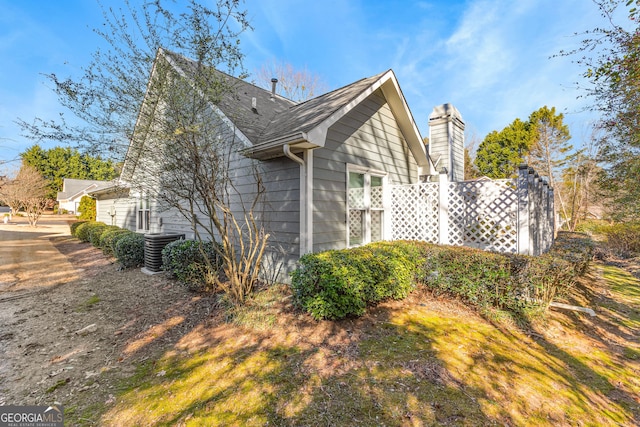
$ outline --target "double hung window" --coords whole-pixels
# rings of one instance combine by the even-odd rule
[[[149,197],[145,195],[141,195],[138,200],[137,221],[137,230],[140,232],[148,232],[150,229],[150,201]]]
[[[351,167],[348,171],[348,196],[347,200],[348,222],[348,247],[357,246],[377,241],[383,240],[385,235],[385,202],[384,192],[386,179],[384,173],[361,170]]]

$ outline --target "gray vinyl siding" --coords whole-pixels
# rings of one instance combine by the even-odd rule
[[[314,150],[313,201],[313,252],[346,248],[346,223],[347,219],[346,204],[346,178],[347,164],[355,165],[387,173],[391,184],[404,184],[417,182],[417,166],[393,115],[381,92],[377,91],[346,115],[329,129],[325,147]]]
[[[254,212],[259,224],[263,226],[269,237],[264,259],[263,278],[269,280],[286,281],[289,273],[294,269],[299,256],[300,239],[299,208],[300,189],[299,184],[300,166],[289,159],[283,157],[258,163],[259,173],[265,188],[263,201],[256,208]],[[256,195],[257,188],[252,167],[255,161],[238,155],[232,162],[232,175],[235,188],[240,196],[233,197],[230,205],[239,223],[243,218],[243,204],[248,210]],[[194,239],[195,233],[189,221],[175,208],[164,209],[156,203],[151,203],[151,232],[185,234],[186,239]],[[158,225],[158,217],[162,217],[162,226]],[[133,228],[135,231],[135,216],[133,217]]]
[[[104,223],[108,225],[113,225],[134,231],[136,230],[136,199],[130,198],[128,192],[124,193],[115,193],[98,196],[96,202],[96,220]],[[110,214],[112,207],[115,214],[112,218]]]
[[[453,136],[453,140],[454,140],[452,149],[453,159],[453,181],[464,181],[464,130],[458,127],[459,126],[454,126]]]

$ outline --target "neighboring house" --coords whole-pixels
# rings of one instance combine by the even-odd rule
[[[59,211],[65,210],[70,213],[79,214],[78,209],[82,197],[89,194],[89,192],[98,190],[115,185],[113,181],[87,180],[63,178],[63,190],[57,193],[57,201],[59,204]]]
[[[302,254],[354,246],[391,238],[389,186],[393,184],[409,184],[438,179],[435,169],[393,71],[389,70],[301,103],[295,103],[249,83],[222,74],[234,87],[234,92],[216,105],[218,112],[234,132],[239,156],[233,167],[240,172],[252,161],[259,160],[262,180],[266,188],[265,199],[260,209],[262,224],[270,235],[266,269],[284,280]],[[97,200],[97,220],[145,233],[183,233],[193,238],[193,231],[189,223],[172,211],[163,211],[155,202],[127,183],[140,179],[140,144],[150,144],[141,135],[144,131],[138,122],[124,166],[120,184],[92,191]],[[449,168],[449,179],[453,180],[461,173],[455,162],[463,163],[463,158],[454,158],[463,142],[464,125],[457,109],[447,104],[436,108],[430,117],[430,149],[437,149],[441,160],[439,169]],[[156,61],[165,61],[181,75],[188,75],[193,63],[180,56],[159,49]],[[245,174],[239,173],[240,179],[248,180]]]

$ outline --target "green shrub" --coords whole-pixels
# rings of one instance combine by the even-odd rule
[[[314,319],[339,319],[352,315],[358,316],[364,314],[366,307],[366,303],[362,288],[358,286],[362,281],[350,282],[349,273],[355,269],[342,265],[337,262],[346,257],[346,251],[329,251],[316,254],[307,254],[299,259],[300,267],[292,273],[292,281],[291,285],[294,305],[310,313]]]
[[[559,232],[553,245],[548,254],[560,258],[572,264],[574,270],[577,275],[582,275],[586,273],[593,258],[594,248],[594,242],[588,235],[580,233],[570,232]]]
[[[538,257],[493,253],[465,247],[440,246],[423,242],[409,241],[382,242],[345,250],[337,250],[305,255],[299,261],[299,268],[292,273],[292,287],[294,304],[308,312],[316,319],[336,319],[364,314],[367,306],[389,298],[399,299],[406,297],[419,282],[437,294],[451,295],[481,309],[498,308],[525,315],[533,310],[545,309],[555,296],[565,293],[573,284],[576,276],[585,273],[589,264],[593,244],[586,236],[573,233],[562,236],[549,253]]]
[[[607,249],[617,256],[624,258],[631,258],[640,254],[640,223],[636,222],[634,223],[621,223],[599,227],[601,228],[595,231],[605,236]]]
[[[115,246],[114,256],[115,256],[124,268],[136,267],[144,264],[144,235],[132,232],[121,235]]]
[[[307,311],[316,319],[338,319],[350,316],[359,316],[364,314],[367,305],[375,304],[387,298],[400,299],[406,297],[415,286],[416,257],[412,256],[415,252],[397,246],[392,243],[378,243],[362,247],[345,250],[337,250],[305,255],[300,260],[300,268],[292,273],[292,288],[295,305]]]
[[[77,234],[77,228],[81,225],[87,222],[88,221],[76,221],[70,224],[70,232],[72,236],[77,237],[76,232]]]
[[[103,251],[107,255],[114,255],[114,245],[117,241],[117,237],[128,233],[132,233],[131,231],[115,226],[108,226],[103,232],[100,236],[100,242],[99,246]]]
[[[121,232],[115,233],[115,235],[110,237],[110,244],[111,248],[110,249],[111,253],[115,258],[116,251],[116,247],[119,241],[127,236],[131,234],[138,234],[134,232],[129,230],[126,230],[125,228],[124,232],[120,233]]]
[[[194,240],[176,240],[168,244],[164,247],[162,252],[163,270],[168,272],[180,282],[188,287],[192,289],[198,289],[207,288],[210,284],[207,278],[212,274],[216,274],[220,266],[216,243],[212,242],[201,242]],[[210,271],[207,262],[207,258],[212,266],[215,271]]]
[[[86,195],[81,198],[78,208],[79,213],[80,211],[79,219],[82,220],[96,221],[96,200]]]
[[[513,256],[513,259],[520,262],[513,262],[512,273],[517,289],[518,300],[520,304],[517,308],[511,310],[517,313],[532,309],[546,309],[551,301],[557,296],[565,295],[574,284],[580,268],[569,261],[550,253],[535,257],[527,256]]]
[[[95,247],[100,248],[100,238],[102,234],[107,228],[112,226],[105,225],[107,224],[97,222],[90,226],[88,233],[89,242]]]
[[[470,248],[429,245],[423,245],[422,252],[421,277],[422,283],[437,293],[446,293],[460,298],[466,302],[482,308],[487,308],[491,306],[506,309],[517,309],[518,305],[514,284],[511,277],[511,264],[509,258],[503,255]]]
[[[91,238],[90,234],[93,228],[100,225],[98,224],[104,225],[104,223],[98,223],[94,221],[87,221],[77,226],[75,237],[84,242],[90,242],[90,238]]]

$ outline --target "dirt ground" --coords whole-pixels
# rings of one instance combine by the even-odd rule
[[[29,227],[25,218],[16,217],[8,224],[0,223],[0,405],[43,405],[57,402],[79,411],[90,410],[92,405],[108,404],[114,397],[118,381],[133,374],[137,364],[148,359],[152,360],[154,355],[209,315],[216,301],[198,296],[160,275],[145,275],[138,269],[120,271],[114,260],[88,244],[80,242],[69,235],[68,222],[72,217],[44,216],[36,228]]]

